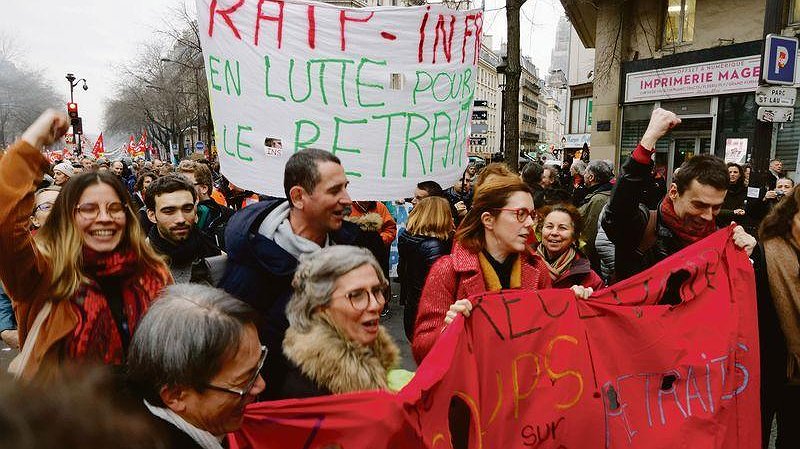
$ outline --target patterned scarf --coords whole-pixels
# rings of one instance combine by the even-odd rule
[[[555,281],[560,278],[563,273],[570,267],[577,253],[574,247],[570,246],[566,251],[559,256],[554,258],[550,256],[543,243],[538,246],[537,252],[541,257],[547,266],[550,274],[551,280]]]
[[[151,302],[165,285],[159,273],[150,271],[141,272],[137,255],[133,251],[123,252],[99,253],[85,249],[83,255],[83,262],[86,272],[90,274],[91,280],[81,286],[76,294],[71,300],[72,307],[78,318],[78,323],[67,342],[67,353],[70,358],[95,361],[107,364],[118,365],[124,362],[123,338],[113,316],[105,295],[98,282],[119,282],[120,291],[122,296],[123,320],[121,327],[127,341]]]
[[[662,201],[660,207],[660,217],[664,224],[681,242],[683,246],[687,246],[700,240],[708,236],[716,231],[716,224],[714,220],[706,221],[699,218],[691,218],[681,219],[677,216],[672,199],[667,195]]]

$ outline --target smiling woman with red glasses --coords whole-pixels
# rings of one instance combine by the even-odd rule
[[[34,186],[41,181],[48,160],[42,155],[43,147],[51,145],[67,131],[68,117],[49,109],[36,120],[0,161],[0,245],[0,278],[15,305],[22,351],[10,368],[24,379],[53,380],[66,359],[117,366],[122,364],[133,331],[155,296],[171,279],[166,266],[147,244],[130,206],[130,199],[125,188],[114,175],[106,173],[87,173],[69,179],[52,205],[49,216],[34,238],[27,230],[30,214],[34,207]]]

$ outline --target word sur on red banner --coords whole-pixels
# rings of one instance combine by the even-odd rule
[[[458,319],[444,332],[411,381],[400,393],[372,392],[255,404],[248,409],[242,430],[233,438],[239,448],[387,448],[391,447],[452,449],[511,448],[639,448],[646,449],[685,447],[731,449],[760,447],[759,361],[754,276],[746,254],[732,245],[729,227],[680,252],[647,271],[599,292],[587,301],[576,300],[570,290],[508,291],[473,297],[474,310],[470,319]]]

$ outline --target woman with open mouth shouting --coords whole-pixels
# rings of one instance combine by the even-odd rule
[[[113,174],[96,172],[73,177],[65,183],[46,221],[34,238],[26,229],[33,205],[35,186],[41,181],[47,161],[41,149],[56,142],[69,128],[69,119],[62,114],[48,109],[33,123],[0,161],[0,255],[0,278],[15,305],[22,351],[12,363],[10,370],[23,379],[42,381],[56,379],[65,360],[119,366],[123,363],[131,337],[140,319],[160,290],[172,280],[167,267],[148,245],[137,221],[126,189]]]
[[[410,372],[394,369],[399,365],[400,353],[388,332],[379,324],[381,311],[386,301],[385,294],[387,281],[379,264],[368,250],[348,245],[336,245],[326,247],[301,258],[292,283],[294,294],[287,307],[288,328],[283,343],[283,351],[290,363],[290,368],[282,385],[267,384],[267,388],[273,388],[275,399],[300,398],[367,390],[397,390],[412,377]]]

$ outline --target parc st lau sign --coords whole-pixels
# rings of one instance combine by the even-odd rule
[[[467,149],[484,14],[479,10],[457,11],[438,5],[411,7],[343,8],[327,4],[297,0],[197,0],[198,20],[221,170],[236,186],[263,194],[284,196],[283,169],[290,156],[302,148],[324,148],[339,157],[351,183],[348,190],[353,200],[386,200],[406,197],[420,180],[436,180],[444,186],[451,185],[467,166]]]
[[[626,78],[625,103],[689,97],[718,95],[743,92],[753,92],[758,86],[760,74],[760,55],[744,57],[640,72],[628,73]]]

